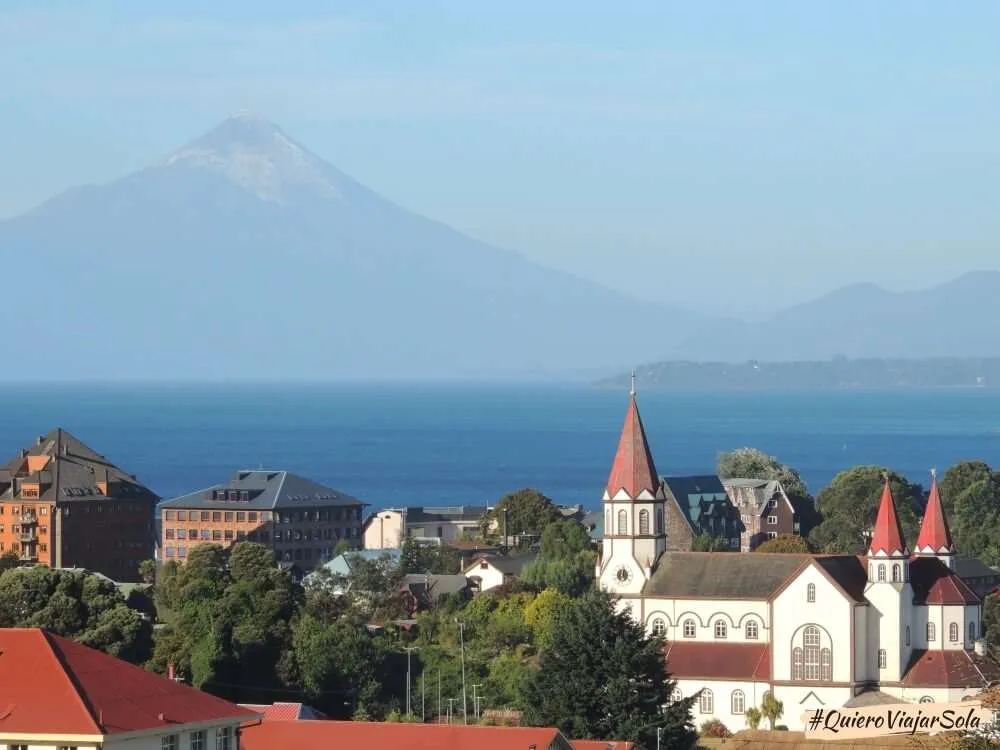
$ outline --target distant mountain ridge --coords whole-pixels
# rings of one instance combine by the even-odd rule
[[[243,115],[231,118],[152,166],[105,185],[70,189],[25,214],[0,223],[0,252],[7,277],[6,323],[23,334],[16,367],[3,372],[3,379],[414,379],[535,377],[557,378],[566,373],[613,372],[620,363],[648,359],[709,322],[704,316],[639,300],[488,245],[391,203],[307,150],[266,119]]]
[[[974,271],[933,287],[916,291],[892,292],[867,282],[841,288],[813,301],[791,307],[758,324],[719,320],[673,348],[665,348],[661,361],[740,362],[751,360],[780,362],[824,360],[839,356],[852,359],[877,358],[1000,357],[1000,330],[995,323],[1000,317],[1000,271]]]

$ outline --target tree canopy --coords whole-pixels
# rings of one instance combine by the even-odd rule
[[[717,459],[717,474],[722,479],[741,478],[779,481],[796,511],[802,534],[807,534],[823,520],[816,508],[815,501],[798,471],[782,463],[776,458],[756,448],[744,447],[732,451],[720,453]]]
[[[906,539],[912,545],[916,538],[923,501],[923,491],[920,485],[912,483],[899,474],[877,466],[857,466],[837,474],[828,486],[821,490],[817,497],[818,508],[823,515],[823,520],[809,535],[810,542],[820,553],[863,554],[866,549],[881,497],[885,476],[887,472],[901,526]]]
[[[502,540],[505,536],[515,538],[523,535],[532,536],[539,536],[547,525],[560,517],[558,509],[551,499],[535,489],[525,488],[505,495],[483,519],[483,535]]]
[[[522,573],[522,580],[539,588],[553,588],[571,596],[578,596],[593,583],[597,554],[592,548],[589,533],[577,520],[567,519],[550,522],[542,532],[538,557],[534,562],[526,566]]]
[[[973,482],[964,489],[955,500],[952,522],[953,541],[962,554],[974,557],[989,565],[1000,565],[1000,475],[992,473],[987,477]]]
[[[754,552],[767,553],[808,553],[812,551],[806,539],[799,535],[793,534],[785,534],[767,540],[755,548]]]
[[[562,616],[555,621],[548,646],[540,652],[539,668],[525,682],[526,717],[531,725],[556,726],[573,739],[631,739],[646,748],[656,747],[657,727],[661,728],[661,746],[680,749],[695,747],[697,739],[691,720],[692,698],[673,701],[674,682],[667,671],[662,639],[647,637],[642,626],[634,622],[628,612],[616,612],[615,601],[606,593],[594,588],[568,606]]]
[[[949,468],[939,479],[938,485],[943,507],[950,519],[954,513],[958,497],[972,485],[991,478],[993,471],[987,463],[979,460],[966,460],[958,463]]]

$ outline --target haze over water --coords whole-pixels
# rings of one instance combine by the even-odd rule
[[[165,498],[221,482],[237,469],[261,467],[293,471],[359,497],[374,506],[490,503],[518,487],[536,486],[558,502],[596,507],[614,454],[627,403],[627,392],[580,387],[422,386],[73,386],[3,387],[0,391],[0,457],[8,458],[54,426],[64,427]],[[929,392],[691,393],[639,391],[639,404],[659,474],[710,473],[718,452],[746,445],[758,447],[799,469],[815,493],[840,470],[861,463],[885,464],[926,485],[931,466],[943,470],[958,460],[974,458],[1000,463],[1000,390],[945,390]]]

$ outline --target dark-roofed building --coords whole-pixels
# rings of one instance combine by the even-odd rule
[[[439,544],[447,544],[476,535],[489,508],[478,506],[452,506],[430,507],[416,506],[403,508],[387,509],[372,514],[364,521],[363,534],[365,549],[386,549],[399,548],[404,537],[408,536],[418,541]]]
[[[667,549],[673,551],[691,551],[695,537],[704,534],[724,539],[730,549],[739,549],[741,530],[738,513],[719,478],[713,474],[712,475],[662,477],[663,490],[667,501],[665,505],[667,529]]]
[[[157,495],[129,474],[64,430],[58,428],[38,438],[33,446],[23,449],[0,470],[0,554],[13,551],[24,563],[37,563],[57,567],[81,567],[100,573],[118,582],[139,581],[138,564],[153,556],[155,538],[153,525]]]
[[[722,483],[739,517],[740,537],[740,550],[746,552],[752,551],[763,542],[780,536],[799,533],[799,524],[795,508],[779,481],[741,478],[728,478]]]
[[[227,546],[240,541],[254,541],[271,547],[281,563],[293,563],[305,572],[331,559],[334,549],[341,540],[360,548],[363,503],[356,498],[286,471],[244,470],[238,472],[227,482],[165,501],[159,507],[162,533],[161,544],[162,560],[183,562],[195,545],[207,543]]]
[[[804,712],[842,707],[864,693],[870,698],[875,692],[905,702],[956,702],[976,695],[1000,677],[1000,667],[985,654],[981,599],[958,572],[956,553],[934,478],[917,542],[910,548],[902,532],[888,480],[884,484],[868,548],[864,556],[676,551],[669,537],[676,525],[659,521],[673,506],[681,511],[683,537],[697,532],[707,509],[730,502],[713,476],[668,480],[658,489],[653,480],[652,458],[632,392],[619,448],[603,495],[604,533],[596,574],[601,587],[618,596],[618,605],[651,635],[663,637],[667,668],[676,681],[677,697],[694,697],[695,722],[717,719],[735,732],[746,727],[746,709],[759,705],[768,691],[784,704],[789,728],[799,728]],[[766,519],[772,502],[786,503],[778,484],[739,479],[729,485],[730,495],[745,495],[746,511]]]

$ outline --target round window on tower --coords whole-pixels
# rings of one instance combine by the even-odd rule
[[[631,578],[631,573],[626,566],[621,566],[617,571],[617,578],[619,582],[623,583],[627,583]]]

